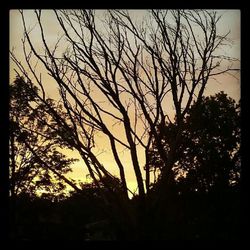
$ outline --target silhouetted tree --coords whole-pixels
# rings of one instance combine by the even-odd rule
[[[240,106],[231,98],[221,92],[213,96],[207,97],[203,97],[200,103],[194,102],[187,114],[183,124],[183,129],[181,138],[181,142],[176,150],[176,154],[175,163],[172,172],[172,178],[182,187],[190,191],[203,192],[207,192],[215,189],[219,190],[228,189],[228,187],[239,184],[240,174]],[[169,151],[171,142],[175,138],[178,128],[176,122],[159,128],[158,132],[161,136],[165,151]],[[154,143],[154,147],[151,150],[150,167],[152,171],[157,171],[160,179],[164,165],[159,155],[157,147]]]
[[[23,210],[26,204],[29,213],[35,215],[28,203],[27,198],[36,200],[38,195],[51,201],[57,199],[65,198],[68,192],[65,188],[69,185],[76,190],[81,191],[73,182],[63,175],[71,171],[71,165],[76,159],[68,158],[58,149],[61,147],[67,148],[66,142],[62,141],[55,131],[53,126],[57,126],[49,112],[48,114],[48,109],[53,107],[56,111],[60,107],[56,105],[54,101],[50,99],[46,99],[46,106],[40,99],[38,93],[38,88],[32,84],[25,82],[23,78],[17,77],[14,82],[10,85],[9,128],[9,147],[10,157],[9,161],[10,211],[10,226],[11,232],[10,236],[12,239],[20,236],[20,229],[18,225],[25,226],[25,218],[23,221],[20,217],[22,213],[19,209]],[[32,225],[32,219],[27,219]],[[46,126],[50,120],[50,126]],[[65,115],[61,113],[62,118]]]
[[[100,22],[94,10],[54,10],[55,16],[63,35],[53,47],[47,39],[41,10],[34,10],[37,21],[41,42],[38,49],[32,39],[31,32],[26,24],[24,11],[20,10],[24,29],[23,49],[25,61],[19,61],[12,51],[11,58],[17,67],[17,73],[23,76],[28,86],[32,84],[40,89],[38,96],[45,106],[48,112],[53,118],[53,129],[56,135],[69,146],[78,151],[84,162],[95,185],[102,190],[101,183],[108,190],[112,190],[113,181],[102,181],[115,179],[114,175],[108,171],[108,167],[103,165],[95,153],[95,134],[103,135],[110,143],[104,147],[109,147],[118,169],[122,192],[117,196],[115,192],[109,192],[113,197],[112,203],[121,205],[126,211],[127,221],[138,230],[131,231],[134,236],[143,229],[138,229],[144,220],[143,211],[147,209],[145,201],[145,194],[149,189],[152,182],[149,163],[150,159],[149,151],[154,140],[162,165],[159,194],[155,196],[156,207],[159,199],[165,195],[165,189],[174,166],[180,145],[186,117],[191,105],[195,101],[199,105],[210,77],[225,73],[233,69],[232,65],[224,66],[230,59],[221,55],[220,49],[227,41],[227,34],[220,35],[217,31],[217,24],[220,18],[215,11],[185,10],[155,10],[149,11],[149,22],[136,23],[127,10],[116,10],[106,11],[105,20]],[[138,189],[139,219],[135,218],[135,214],[128,205],[128,190],[124,164],[121,160],[119,153],[121,149],[129,151],[131,162],[131,166],[136,178]],[[62,105],[61,109],[56,109],[54,105],[50,105],[46,96],[47,84],[39,74],[38,68],[34,64],[34,58],[38,65],[43,67],[51,77],[51,82],[55,83],[59,91],[59,98]],[[157,129],[158,125],[171,123],[168,106],[173,105],[176,119],[176,135],[169,139],[169,151],[164,149],[165,145],[162,141]],[[138,154],[139,149],[143,149],[145,153],[145,183],[142,172],[143,167],[139,161]],[[102,192],[104,199],[108,205],[107,193]],[[46,126],[51,127],[51,120],[46,120]],[[65,48],[64,52],[60,51],[60,47]]]
[[[203,97],[198,106],[195,101],[188,112],[183,124],[183,130],[180,143],[176,153],[175,163],[171,173],[168,185],[165,189],[165,199],[161,199],[160,209],[154,215],[153,220],[156,225],[162,225],[161,221],[165,220],[165,224],[169,227],[162,228],[163,238],[204,239],[234,239],[239,237],[240,213],[240,196],[239,191],[241,167],[240,148],[240,105],[224,93],[221,92],[213,96],[207,97]],[[164,165],[159,155],[157,147],[154,143],[150,154],[150,171],[154,172],[156,181],[151,187],[149,196],[153,197],[158,193],[159,185],[159,181]],[[161,135],[164,146],[164,150],[169,151],[171,142],[176,137],[177,129],[176,121],[172,123],[158,128],[158,133]]]
[[[66,184],[70,184],[74,188],[78,189],[74,184],[63,175],[71,171],[70,165],[75,159],[68,158],[58,150],[61,147],[67,147],[64,141],[58,140],[58,136],[54,133],[53,122],[51,115],[47,113],[48,107],[58,109],[52,100],[47,99],[45,106],[38,97],[38,88],[25,82],[23,78],[17,77],[13,84],[10,85],[10,104],[9,111],[10,126],[9,130],[10,134],[10,197],[14,198],[17,194],[26,193],[33,197],[39,194],[37,192],[43,193],[52,197],[58,195],[63,195]],[[50,126],[47,126],[48,119],[50,122]]]

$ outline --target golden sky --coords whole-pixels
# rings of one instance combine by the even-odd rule
[[[219,32],[224,33],[230,30],[229,38],[233,41],[232,45],[230,47],[226,47],[224,53],[228,56],[240,59],[240,10],[218,10],[219,14],[224,14],[219,22],[218,27]],[[214,94],[222,90],[237,101],[240,97],[240,73],[236,73],[235,77],[228,75],[223,75],[215,79],[211,79],[205,92],[206,95]],[[14,49],[15,54],[22,60],[22,45],[21,40],[23,37],[23,31],[21,18],[19,12],[16,10],[10,10],[9,19],[10,17],[10,50]],[[119,177],[119,173],[114,160],[111,156],[111,149],[105,145],[109,145],[106,137],[97,134],[95,152],[100,160],[111,172],[116,173]],[[45,29],[46,36],[49,44],[54,44],[56,40],[60,37],[62,31],[58,29],[58,25],[52,10],[42,10],[42,18]],[[120,146],[119,151],[122,161],[126,167],[125,171],[129,188],[133,191],[136,189],[135,178],[133,170],[132,170],[130,157],[127,151],[126,151]],[[36,47],[41,50],[40,43],[40,36],[36,34],[38,33],[35,16],[32,10],[25,10],[25,19],[28,27],[32,28],[31,37]],[[85,180],[87,172],[85,167],[82,161],[78,161],[73,168],[73,172],[69,176],[74,179]],[[57,94],[57,89],[51,78],[41,69],[43,79],[47,84],[46,86],[47,94],[53,98],[56,98]],[[137,149],[141,167],[144,165],[144,153],[141,147]],[[140,18],[145,14],[145,10],[131,10],[134,17]],[[10,82],[15,78],[14,67],[13,63],[10,61]],[[64,150],[71,157],[79,157],[78,153],[74,151]],[[61,52],[64,52],[64,47],[62,43]],[[101,15],[102,9],[97,12]],[[118,131],[118,128],[113,127],[114,130]]]

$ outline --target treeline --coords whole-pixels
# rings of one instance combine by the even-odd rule
[[[126,231],[125,226],[117,223],[113,220],[116,216],[114,213],[112,218],[110,218],[104,203],[101,197],[96,195],[85,195],[90,191],[89,189],[81,194],[74,194],[69,198],[59,201],[53,201],[43,198],[35,198],[31,199],[26,195],[19,195],[15,202],[15,211],[11,214],[10,233],[10,239],[19,240],[118,240],[131,239],[131,235]],[[227,240],[240,239],[241,233],[241,216],[240,195],[239,188],[235,187],[223,192],[197,193],[197,192],[182,194],[172,192],[168,194],[168,198],[165,203],[163,211],[156,211],[155,214],[149,214],[141,227],[142,232],[144,239],[155,240],[166,240],[205,239],[209,240],[218,239]],[[136,197],[130,201],[132,206],[137,207]]]

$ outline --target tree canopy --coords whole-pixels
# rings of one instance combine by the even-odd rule
[[[57,149],[68,146],[65,141],[59,139],[53,127],[57,125],[53,121],[51,115],[47,113],[49,108],[59,109],[53,100],[47,99],[46,106],[38,97],[38,88],[31,84],[30,86],[23,78],[17,77],[13,84],[10,85],[10,107],[9,111],[10,126],[9,130],[10,134],[10,196],[14,198],[17,194],[26,193],[33,197],[37,195],[48,195],[51,197],[61,196],[65,195],[65,183],[72,184],[64,175],[70,171],[72,171],[70,165],[76,160],[67,157]]]
[[[207,192],[216,189],[226,189],[231,186],[239,184],[240,174],[240,106],[231,98],[221,92],[213,96],[207,97],[203,97],[200,103],[194,103],[188,112],[184,122],[181,138],[181,142],[176,150],[176,157],[173,169],[173,177],[178,184],[183,186],[183,188],[199,192]],[[176,122],[158,128],[158,133],[161,135],[165,150],[169,152],[171,141],[175,138],[178,128]],[[158,171],[160,179],[163,165],[155,143],[151,150],[151,154],[150,161],[151,171]]]

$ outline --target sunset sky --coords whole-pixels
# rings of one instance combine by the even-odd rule
[[[219,14],[223,15],[218,24],[218,33],[225,33],[230,31],[228,38],[232,40],[231,46],[227,46],[223,52],[226,56],[236,58],[240,60],[240,10],[218,10]],[[235,75],[227,74],[220,76],[215,79],[211,79],[205,92],[206,95],[211,95],[223,90],[225,92],[237,101],[240,99],[240,73],[231,72]],[[14,50],[14,52],[18,58],[23,59],[21,38],[23,38],[23,28],[20,13],[16,10],[10,10],[10,50]],[[114,160],[111,156],[110,149],[104,146],[108,144],[107,139],[100,135],[97,135],[95,152],[100,160],[107,169],[119,176],[119,173]],[[54,44],[57,39],[62,35],[62,31],[58,28],[58,23],[52,10],[42,10],[42,18],[45,29],[46,36],[49,44]],[[134,173],[130,167],[131,163],[128,153],[124,149],[120,148],[120,154],[122,162],[126,168],[125,170],[128,181],[128,185],[131,190],[135,192],[136,186]],[[32,29],[31,36],[35,45],[39,49],[41,39],[37,32],[36,18],[32,10],[25,10],[24,14],[27,26]],[[45,69],[40,68],[44,82],[46,82],[46,88],[48,96],[56,99],[58,95],[57,90],[57,86],[44,70]],[[79,161],[74,164],[73,172],[69,174],[69,177],[79,180],[85,181],[86,177],[87,171],[82,161]],[[135,18],[142,18],[145,14],[145,10],[131,10],[132,14]],[[138,151],[140,166],[143,167],[144,163],[144,153],[141,147]],[[10,61],[10,83],[15,79],[14,64]],[[78,152],[65,150],[65,153],[71,157],[79,158]],[[104,10],[99,10],[96,15],[101,15]],[[236,68],[240,68],[240,62],[234,65]],[[62,54],[65,48],[62,43],[61,52]],[[114,130],[118,128],[114,126]],[[119,134],[118,129],[116,133]]]

